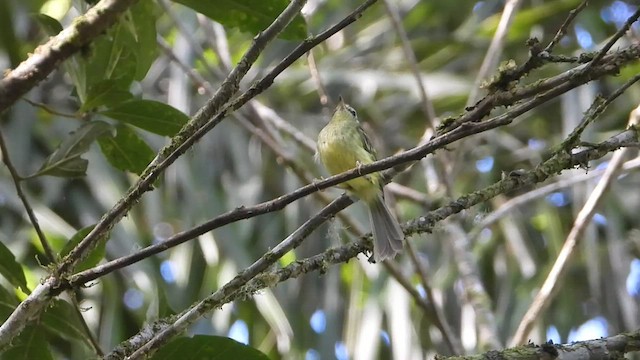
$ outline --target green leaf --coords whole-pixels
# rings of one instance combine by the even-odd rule
[[[130,9],[131,18],[129,30],[131,32],[134,43],[133,49],[136,53],[137,63],[134,80],[142,80],[155,60],[158,52],[156,24],[156,20],[157,6],[155,2],[151,1],[140,1]]]
[[[4,276],[11,284],[17,287],[21,287],[25,294],[28,290],[26,280],[23,270],[20,264],[16,261],[15,257],[7,247],[0,241],[0,274]]]
[[[16,30],[18,30],[13,21],[21,21],[14,18],[14,11],[12,11],[14,4],[7,1],[0,1],[0,49],[11,62],[7,65],[11,68],[15,67],[26,57],[26,53],[21,48],[24,43],[23,39],[18,40],[18,36],[16,36]]]
[[[0,285],[0,322],[4,322],[14,310],[18,304],[18,300],[14,294],[10,292],[6,289]]]
[[[25,328],[13,343],[13,346],[1,354],[3,359],[19,360],[30,360],[34,359],[43,360],[54,359],[49,348],[43,329],[33,325],[32,325]]]
[[[132,37],[128,30],[124,28],[120,25],[115,27],[104,36],[99,37],[93,44],[89,57],[84,60],[86,68],[86,85],[88,89],[97,84],[107,79],[116,81],[120,89],[127,90],[133,81],[136,73],[137,61],[135,50],[136,45],[131,41]]]
[[[62,142],[59,146],[46,160],[38,172],[30,176],[30,178],[43,175],[47,175],[63,177],[77,177],[85,175],[88,161],[81,158],[81,155],[88,151],[90,146],[98,137],[111,130],[111,125],[100,121],[92,121],[83,125]]]
[[[263,0],[259,1],[251,0],[173,0],[173,1],[184,5],[228,27],[238,28],[242,31],[256,34],[268,27],[285,8],[290,2],[286,0]],[[302,40],[306,38],[307,34],[306,24],[301,14],[298,14],[294,19],[281,34],[282,38],[290,40]]]
[[[53,302],[53,306],[48,307],[41,319],[40,324],[55,336],[59,336],[68,340],[78,340],[90,347],[91,344],[84,330],[77,313],[71,304],[63,300],[55,299]]]
[[[122,90],[119,83],[114,80],[108,79],[93,85],[88,92],[85,100],[80,109],[81,112],[85,112],[102,106],[112,107],[118,104],[132,99],[133,95],[127,90]]]
[[[174,359],[179,358],[183,360],[209,359],[212,360],[233,360],[237,359],[250,360],[268,360],[268,357],[263,353],[252,347],[240,343],[232,339],[226,337],[197,335],[191,338],[185,337],[177,338],[156,352],[151,359],[155,360]]]
[[[170,106],[160,102],[149,100],[134,100],[120,104],[113,108],[100,112],[104,115],[117,120],[163,136],[171,136],[176,134],[189,119],[185,114]]]
[[[115,137],[109,136],[103,136],[97,140],[103,153],[111,165],[122,171],[129,171],[137,174],[141,174],[148,164],[153,160],[155,153],[144,140],[140,138],[136,132],[127,125],[122,124],[117,127],[117,133]]]
[[[40,13],[33,16],[42,29],[46,34],[52,36],[57,34],[63,30],[63,28],[59,21],[45,14]]]
[[[86,258],[77,265],[76,271],[82,271],[95,266],[104,258],[106,251],[105,249],[106,245],[106,236],[91,251]],[[60,255],[64,257],[76,246],[92,231],[96,224],[80,229],[77,233],[72,236],[62,250]]]

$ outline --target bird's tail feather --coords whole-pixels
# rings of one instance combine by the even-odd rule
[[[380,195],[375,201],[368,204],[370,219],[372,225],[372,229],[374,244],[374,261],[380,261],[394,257],[398,252],[402,250],[403,246],[404,235],[396,219],[395,219],[386,205],[383,198]]]

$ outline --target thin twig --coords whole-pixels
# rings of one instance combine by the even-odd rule
[[[447,345],[451,353],[455,355],[460,355],[464,353],[464,349],[460,340],[454,333],[449,324],[441,308],[437,304],[433,289],[428,278],[429,278],[419,258],[417,257],[416,252],[411,241],[405,241],[405,247],[415,268],[420,280],[422,286],[425,291],[428,301],[427,306],[431,308],[432,315],[436,326],[441,331],[444,341]]]
[[[561,250],[541,288],[532,302],[520,323],[510,344],[516,345],[525,343],[533,326],[543,312],[549,305],[558,289],[558,287],[567,270],[567,266],[573,257],[576,248],[582,236],[584,231],[591,221],[598,205],[612,182],[616,178],[624,158],[628,150],[624,148],[615,152],[607,167],[605,172],[578,214]],[[640,112],[640,106],[630,113],[629,126],[638,126],[638,112]]]
[[[10,159],[7,147],[2,132],[0,132],[0,150],[3,162],[9,171],[16,189],[17,194],[21,201],[29,219],[44,251],[47,261],[51,263],[56,263],[57,257],[40,226],[36,216],[26,196],[22,189],[21,182],[21,178]],[[103,354],[101,349],[98,343],[80,311],[79,306],[73,293],[69,294],[73,301],[73,308],[84,331],[96,354],[100,356]]]
[[[440,320],[438,316],[437,309],[432,298],[426,299],[422,296],[411,282],[402,273],[398,267],[393,261],[386,260],[382,263],[385,269],[407,292],[413,300],[422,310],[429,319],[436,322]],[[452,354],[462,354],[463,352],[460,342],[454,344],[449,341],[456,338],[449,338],[448,336],[454,334],[448,334],[443,331],[442,324],[435,323],[436,327],[440,330],[446,345]]]
[[[472,254],[467,236],[460,226],[452,224],[446,227],[452,238],[447,242],[453,250],[455,262],[463,284],[463,300],[467,302],[472,307],[476,317],[476,326],[478,327],[479,341],[479,348],[484,349],[498,349],[503,348],[500,340],[496,318],[491,309],[491,299],[486,290],[480,278],[480,270]]]
[[[167,342],[174,336],[181,332],[205,314],[218,307],[217,304],[230,296],[252,279],[261,273],[292,249],[297,248],[312,231],[322,224],[334,214],[353,202],[345,196],[342,196],[335,200],[324,208],[316,215],[309,219],[295,231],[279,244],[267,252],[250,266],[239,273],[234,278],[212,294],[181,314],[170,326],[164,329],[130,355],[127,358],[132,360],[140,358]]]
[[[554,37],[543,50],[547,53],[551,53],[556,44],[564,37],[566,33],[568,28],[580,12],[585,9],[588,3],[588,0],[583,0],[576,8],[570,11],[567,17],[556,33]]]
[[[255,102],[255,110],[267,121],[278,130],[290,136],[298,144],[311,153],[315,153],[316,149],[316,145],[315,141],[306,135],[289,122],[277,114],[274,110],[255,100],[251,100]]]
[[[157,38],[157,42],[160,48],[166,56],[178,66],[180,70],[184,72],[191,80],[194,84],[200,87],[211,96],[215,93],[215,90],[211,84],[195,70],[185,64],[178,58],[170,47],[162,37],[158,36]]]
[[[16,190],[16,192],[21,201],[24,208],[42,246],[47,260],[52,263],[56,262],[56,255],[48,241],[40,226],[36,216],[27,198],[22,189],[21,182],[22,178],[18,173],[11,160],[8,151],[2,132],[0,130],[0,149],[3,162],[9,171]]]
[[[327,106],[329,101],[328,97],[327,92],[321,79],[318,69],[316,65],[315,58],[312,50],[307,53],[307,57],[308,67],[311,77],[316,86],[319,97],[320,102],[323,106]]]
[[[70,290],[68,293],[71,299],[74,311],[81,325],[83,330],[87,336],[95,354],[98,356],[103,356],[104,354],[100,345],[98,341],[89,327],[81,311],[80,304],[77,298],[77,296],[74,290]]]
[[[537,102],[537,97],[554,93],[558,95],[601,76],[618,72],[621,66],[640,56],[640,44],[634,44],[625,49],[605,56],[604,62],[607,66],[602,65],[594,66],[589,73],[584,71],[585,66],[579,66],[552,77],[541,80],[535,84],[522,86],[514,89],[497,91],[487,96],[481,100],[469,110],[456,119],[452,119],[442,124],[439,133],[450,131],[460,126],[465,123],[479,121],[490,114],[490,112],[498,106],[511,105],[527,98],[535,97],[527,103],[530,104]],[[506,103],[502,101],[509,99]],[[561,87],[566,90],[561,91]]]
[[[402,199],[408,200],[417,204],[418,204],[426,209],[429,209],[434,207],[436,203],[433,198],[426,194],[422,192],[412,188],[395,182],[390,182],[384,189],[391,192],[396,197]]]
[[[169,17],[171,19],[171,23],[185,39],[195,54],[202,63],[205,69],[210,75],[218,77],[224,77],[221,71],[212,67],[204,56],[204,50],[202,47],[194,37],[194,32],[186,29],[182,22],[178,20],[177,16],[167,0],[159,0],[158,2],[164,11]]]
[[[587,173],[581,174],[564,179],[560,179],[555,182],[533,190],[513,198],[503,203],[500,207],[483,218],[481,222],[476,225],[475,229],[471,233],[470,238],[475,238],[480,234],[481,230],[490,226],[502,218],[513,213],[515,209],[532,201],[557,191],[564,188],[570,187],[578,183],[588,181],[601,176],[605,171],[605,169],[594,169]],[[640,168],[640,158],[627,161],[621,166],[621,173],[625,173]]]
[[[577,146],[579,143],[580,137],[589,124],[596,120],[599,116],[608,106],[612,102],[626,91],[627,89],[640,80],[640,74],[638,74],[626,81],[623,85],[618,88],[610,95],[607,98],[597,97],[591,106],[586,112],[578,126],[569,134],[560,147],[560,151],[566,151]]]
[[[434,106],[425,88],[417,61],[406,32],[403,26],[398,10],[391,4],[390,0],[382,0],[388,15],[401,43],[404,54],[410,70],[416,81],[416,82],[421,100],[422,107],[427,121],[434,130],[437,126],[437,117]]]
[[[589,62],[585,68],[585,72],[587,72],[594,66],[600,63],[607,53],[617,41],[619,39],[627,32],[633,23],[637,21],[640,16],[640,7],[627,19],[623,25],[613,36],[605,45],[602,49],[601,48],[591,62]]]
[[[36,102],[26,98],[21,99],[33,106],[38,107],[51,114],[56,115],[62,117],[77,119],[79,118],[79,116],[75,114],[71,114],[60,112],[56,110],[45,104]]]

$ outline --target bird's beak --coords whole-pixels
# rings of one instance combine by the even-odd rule
[[[337,107],[338,108],[343,108],[345,104],[343,97],[340,94],[339,99],[339,101]]]

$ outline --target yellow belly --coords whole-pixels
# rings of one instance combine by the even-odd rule
[[[343,128],[338,129],[328,126],[321,131],[318,137],[318,152],[320,160],[328,171],[333,175],[347,171],[362,165],[368,164],[375,161],[375,156],[365,150],[357,132],[347,131]],[[380,188],[379,173],[373,173],[354,179],[348,181],[340,185],[350,191],[359,198],[366,202],[374,201],[379,196]]]

